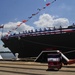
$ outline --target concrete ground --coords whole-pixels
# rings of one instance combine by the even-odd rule
[[[23,61],[0,61],[0,75],[75,75],[75,64],[64,66],[58,71],[45,71],[48,69],[48,65],[43,63],[27,62]]]

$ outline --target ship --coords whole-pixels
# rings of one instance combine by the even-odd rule
[[[2,37],[1,39],[4,44],[3,43],[3,47],[8,48],[9,48],[9,49],[15,56],[15,52],[16,53],[20,54],[17,56],[20,58],[34,57],[38,57],[41,52],[43,51],[58,50],[59,50],[66,56],[70,59],[75,59],[75,26],[74,24],[69,26],[65,28],[64,29],[61,25],[59,28],[52,27],[48,27],[43,29],[40,28],[39,30],[35,29],[35,31],[32,30],[28,31],[24,31],[21,33],[15,34],[15,33],[8,36],[7,35],[3,36]]]

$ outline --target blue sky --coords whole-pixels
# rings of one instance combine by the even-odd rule
[[[43,8],[41,7],[45,6],[46,3],[53,1],[54,0],[46,0],[46,2],[43,1],[45,0],[0,0],[0,24],[4,24],[9,22],[20,21],[24,19],[26,19],[30,16],[32,15],[30,14],[37,12],[37,8]],[[64,17],[69,19],[70,23],[71,21],[74,22],[75,16],[74,18],[75,14],[74,15],[75,11],[74,9],[75,3],[75,1],[73,0],[56,0],[56,2],[55,3],[51,5],[43,11],[41,13],[35,17],[29,22],[27,23],[33,22],[31,21],[35,21],[35,19],[37,16],[37,20],[39,16],[40,15],[44,13],[47,13],[52,15],[56,15],[60,17]]]
[[[75,7],[74,9],[75,5],[75,0],[56,0],[56,2],[55,2],[49,6],[45,9],[43,10],[38,14],[31,19],[27,22],[25,23],[27,24],[23,24],[23,27],[19,27],[21,28],[16,31],[21,31],[25,29],[23,28],[34,29],[39,27],[46,27],[48,23],[48,26],[52,26],[50,24],[54,25],[55,23],[55,25],[59,24],[63,23],[61,24],[67,25],[65,24],[70,24],[75,23],[75,9],[74,11]],[[28,16],[29,18],[32,14],[36,13],[38,8],[41,8],[45,6],[46,4],[46,3],[54,1],[55,0],[46,0],[44,3],[44,0],[0,0],[0,25],[4,24],[6,29],[4,32],[5,34],[7,30],[8,31],[13,29],[11,28],[14,27],[23,20],[28,19]],[[0,41],[1,50],[2,49],[5,49],[3,48],[2,48],[2,44],[4,44]],[[48,19],[49,21],[49,22],[45,20]],[[1,30],[0,33],[1,35]],[[43,19],[44,18],[46,19]],[[40,25],[41,23],[41,26]]]

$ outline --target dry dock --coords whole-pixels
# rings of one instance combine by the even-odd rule
[[[0,75],[75,75],[75,64],[64,66],[58,71],[46,71],[48,67],[47,64],[41,63],[30,62],[20,61],[0,61]]]

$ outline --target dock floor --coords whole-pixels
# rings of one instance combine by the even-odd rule
[[[47,71],[48,67],[48,65],[43,63],[30,62],[20,61],[0,61],[0,75],[75,75],[75,64],[63,66],[59,71]]]

